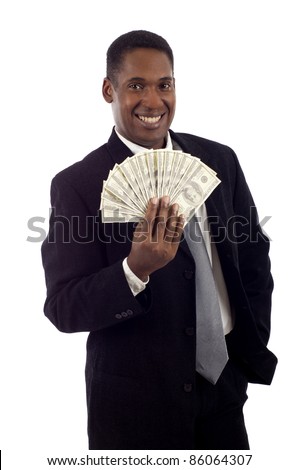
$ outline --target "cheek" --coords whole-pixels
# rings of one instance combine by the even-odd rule
[[[119,102],[115,102],[112,104],[112,108],[114,119],[118,124],[120,124],[125,125],[127,121],[131,118],[132,111],[131,110],[130,104],[128,102],[122,101],[121,104]]]
[[[172,100],[171,98],[168,102],[168,106],[170,110],[170,114],[172,118],[173,118],[173,117],[175,113],[176,106],[176,102],[175,95]]]
[[[133,100],[131,100],[127,98],[127,99],[123,101],[121,106],[120,109],[121,114],[124,120],[132,119],[134,116],[134,111],[136,104]]]
[[[174,99],[172,103],[172,108],[174,114],[176,107],[176,99],[174,96]]]

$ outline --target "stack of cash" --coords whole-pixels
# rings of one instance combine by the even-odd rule
[[[208,197],[220,182],[214,171],[202,162],[199,158],[183,152],[174,150],[159,149],[141,152],[125,159],[121,164],[116,164],[109,174],[107,179],[103,184],[100,209],[103,223],[137,222],[144,217],[150,198],[166,196],[170,196],[170,204],[177,203],[179,207],[178,214],[183,214],[187,222]]]

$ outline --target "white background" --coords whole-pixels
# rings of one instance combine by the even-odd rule
[[[27,227],[28,219],[38,216],[46,220],[38,226],[46,231],[50,203],[49,194],[50,181],[57,172],[81,158],[108,140],[113,124],[111,110],[101,97],[101,85],[105,72],[105,54],[110,43],[119,35],[132,29],[148,29],[164,36],[174,49],[177,90],[177,113],[172,126],[173,130],[193,133],[231,146],[237,153],[258,207],[261,219],[271,216],[264,228],[272,240],[271,254],[275,287],[270,347],[280,359],[272,387],[250,385],[245,412],[252,451],[272,462],[291,460],[297,444],[295,427],[298,419],[298,350],[297,346],[298,310],[298,259],[296,242],[298,234],[297,196],[298,180],[295,167],[298,157],[298,17],[295,1],[222,0],[170,2],[157,1],[139,2],[89,0],[15,1],[1,2],[0,19],[1,63],[1,297],[1,443],[5,468],[41,469],[43,456],[70,455],[87,449],[84,367],[86,334],[67,335],[58,332],[42,314],[46,291],[40,255],[41,242],[27,242],[27,236],[38,237]],[[40,455],[40,464],[29,463],[30,452]],[[22,457],[22,467],[11,462]]]

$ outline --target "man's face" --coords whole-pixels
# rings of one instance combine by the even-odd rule
[[[171,63],[166,53],[153,49],[139,48],[128,52],[124,56],[121,69],[117,76],[117,83],[112,84],[110,80],[105,79],[103,85],[103,95],[106,101],[111,103],[116,129],[122,136],[131,141],[147,148],[164,148],[165,138],[174,116],[175,110],[175,85]]]

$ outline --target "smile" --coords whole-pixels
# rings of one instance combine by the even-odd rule
[[[145,116],[141,115],[137,115],[137,116],[142,122],[152,124],[159,122],[162,117],[162,115],[157,116],[153,117]]]

